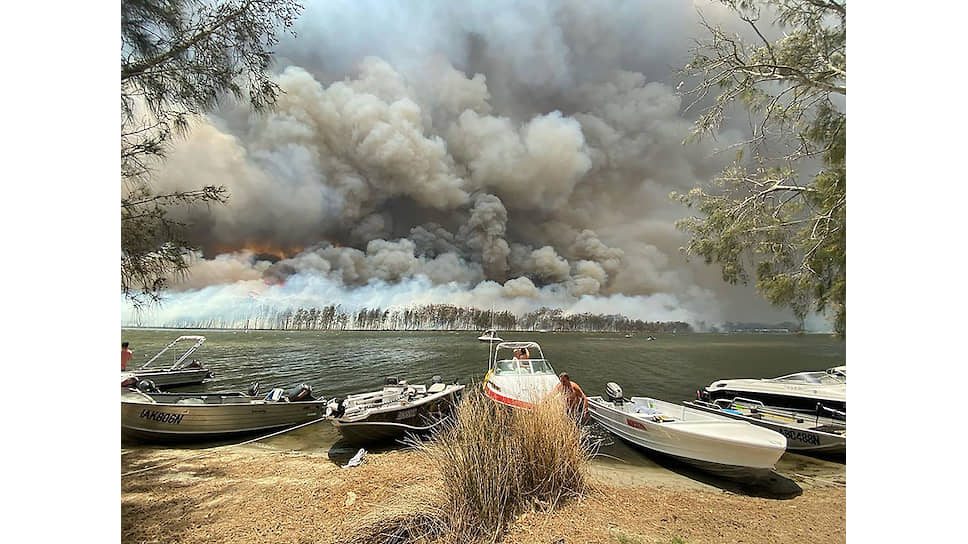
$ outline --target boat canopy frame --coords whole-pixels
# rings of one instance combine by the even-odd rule
[[[187,335],[179,337],[170,343],[143,365],[138,370],[144,370],[162,355],[181,341],[186,340],[193,340],[196,342],[179,357],[174,362],[168,370],[170,371],[175,369],[186,359],[193,353],[206,341],[206,337],[202,336]]]
[[[530,354],[532,348],[536,349],[540,357],[530,357],[526,360],[533,362],[544,362],[551,368],[550,362],[546,360],[541,347],[537,342],[529,341],[510,341],[506,342],[501,342],[494,346],[489,358],[489,370],[498,372],[498,363],[510,361],[514,361],[513,357],[510,359],[499,359],[498,354],[503,350],[508,350],[512,351],[523,348],[528,349]]]

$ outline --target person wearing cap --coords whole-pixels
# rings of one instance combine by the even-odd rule
[[[568,412],[577,422],[583,421],[587,416],[587,406],[588,402],[586,396],[580,387],[576,382],[571,381],[567,372],[562,372],[559,376],[560,381],[553,390],[564,397]]]
[[[125,371],[127,364],[133,356],[133,352],[128,348],[130,342],[122,342],[121,363],[121,371]]]

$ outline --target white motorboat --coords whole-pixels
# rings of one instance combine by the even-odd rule
[[[846,421],[835,419],[824,413],[809,414],[765,406],[761,402],[750,399],[735,398],[733,399],[720,399],[713,403],[699,400],[695,401],[684,401],[685,405],[697,409],[744,421],[779,432],[787,438],[787,450],[802,453],[831,454],[838,455],[846,453]]]
[[[247,393],[235,392],[189,393],[164,393],[151,389],[141,382],[141,389],[123,388],[121,394],[121,429],[123,435],[147,441],[180,441],[207,440],[266,431],[302,424],[325,417],[326,401],[314,398],[310,386],[302,384],[287,391],[281,388],[272,389],[266,396],[259,396],[258,384],[254,384]]]
[[[478,337],[478,340],[484,342],[502,342],[503,340],[496,336],[496,332],[494,329],[490,329],[483,332],[481,336]]]
[[[489,369],[484,379],[483,388],[486,395],[496,402],[513,407],[529,409],[554,390],[559,380],[549,361],[546,360],[540,346],[535,342],[502,342],[496,345],[489,358]],[[527,350],[529,354],[525,359],[514,358],[514,352],[522,349]],[[538,358],[532,358],[536,353]]]
[[[204,336],[180,336],[160,351],[137,370],[121,371],[121,378],[122,387],[134,386],[141,381],[148,380],[158,387],[195,384],[199,384],[212,377],[212,373],[199,361],[189,358],[206,340]],[[188,349],[179,356],[174,351],[172,365],[168,368],[146,369],[169,350],[179,343],[179,342],[190,341],[194,342]]]
[[[408,384],[406,380],[399,380],[395,377],[386,378],[384,388],[372,392],[348,395],[345,399],[332,399],[328,404],[327,413],[333,425],[347,442],[354,444],[366,444],[392,441],[408,435],[420,435],[432,433],[455,413],[454,409],[461,396],[464,385],[443,383],[439,376],[434,376],[431,386]]]
[[[833,410],[834,418],[846,419],[846,366],[838,366],[822,371],[801,372],[768,379],[735,379],[717,380],[698,392],[699,401],[715,402],[721,399],[729,400],[738,397],[760,401],[767,406],[807,413],[815,413],[819,404],[824,408]]]
[[[723,416],[647,397],[624,398],[620,386],[611,381],[606,387],[606,397],[596,396],[588,398],[589,412],[594,420],[613,434],[637,446],[672,457],[702,469],[729,477],[757,476],[769,473],[786,449],[787,439],[777,432]]]

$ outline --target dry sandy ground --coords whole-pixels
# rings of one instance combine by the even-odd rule
[[[419,509],[424,497],[437,491],[439,483],[415,453],[397,451],[368,455],[365,465],[343,470],[324,455],[236,448],[229,450],[204,452],[188,450],[137,450],[121,451],[121,539],[123,543],[316,543],[349,542],[363,520],[381,516],[393,505],[406,504]],[[594,490],[583,499],[570,501],[553,512],[528,513],[520,517],[502,539],[507,543],[720,543],[795,542],[799,544],[846,541],[846,488],[835,483],[812,480],[796,481],[798,492],[780,500],[704,486],[692,488],[636,483],[628,486],[607,478],[593,477]],[[134,471],[164,465],[141,473]]]

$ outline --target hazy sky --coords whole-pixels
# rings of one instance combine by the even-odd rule
[[[698,325],[732,321],[779,321],[793,318],[789,312],[774,310],[748,286],[724,285],[717,267],[686,260],[679,250],[688,240],[673,224],[690,211],[668,197],[709,181],[731,157],[715,151],[743,138],[742,121],[731,124],[715,138],[683,146],[692,124],[675,90],[693,38],[704,36],[696,10],[709,20],[740,29],[720,5],[708,2],[655,1],[399,2],[353,0],[309,2],[295,29],[277,48],[277,82],[285,91],[274,112],[256,115],[243,106],[226,104],[196,125],[188,137],[177,144],[154,182],[162,189],[224,184],[232,194],[228,205],[185,212],[202,250],[187,281],[177,284],[164,306],[140,318],[150,324],[164,324],[177,316],[200,319],[215,315],[243,317],[254,305],[380,307],[439,302],[523,312],[543,305],[653,320],[682,319]]]

